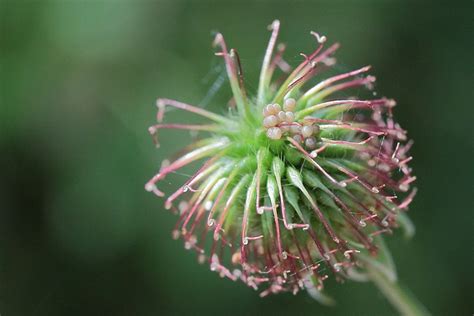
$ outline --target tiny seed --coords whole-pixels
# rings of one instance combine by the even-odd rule
[[[263,121],[263,124],[265,128],[269,128],[274,126],[278,124],[278,119],[275,115],[272,115],[265,117]]]
[[[303,139],[301,135],[297,134],[292,137],[296,142],[301,143],[303,142]]]
[[[286,117],[286,122],[290,123],[294,122],[295,117],[293,112],[288,111],[285,113]]]
[[[277,113],[281,111],[281,106],[278,104],[276,103],[272,105],[273,109],[273,113],[271,114],[279,114]]]
[[[284,111],[280,111],[278,114],[278,119],[279,117],[280,122],[285,122],[286,120],[286,115]]]
[[[282,135],[282,131],[277,127],[272,127],[267,130],[267,136],[272,139],[276,140],[280,139]]]
[[[313,134],[316,135],[320,132],[320,129],[319,125],[313,125]]]
[[[285,111],[289,111],[293,112],[295,108],[296,104],[296,103],[295,99],[291,98],[289,98],[284,101],[284,109]]]
[[[313,132],[313,127],[310,125],[306,125],[308,126],[303,126],[301,130],[302,135],[306,138],[307,137],[308,137],[312,136]]]
[[[317,145],[317,142],[315,138],[313,137],[309,137],[305,139],[305,145],[307,149],[312,150],[316,149]]]
[[[293,125],[290,127],[290,131],[293,133],[291,134],[300,134],[301,132],[301,127],[297,125]]]

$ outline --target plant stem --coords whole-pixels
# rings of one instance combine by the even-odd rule
[[[382,273],[377,269],[369,266],[368,273],[369,277],[373,282],[385,296],[390,303],[398,310],[401,315],[413,316],[424,315],[430,315],[427,309],[405,288],[397,283],[390,280]]]

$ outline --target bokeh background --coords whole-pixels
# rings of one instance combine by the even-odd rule
[[[303,292],[297,296],[281,295],[260,299],[256,293],[242,284],[221,279],[206,267],[198,264],[193,254],[184,250],[182,243],[171,239],[171,229],[177,217],[162,208],[162,201],[143,190],[144,183],[158,168],[162,159],[176,151],[190,136],[185,133],[164,133],[162,150],[155,150],[146,128],[155,121],[155,100],[158,96],[174,98],[224,112],[230,94],[226,82],[222,82],[222,61],[212,55],[212,31],[223,31],[230,46],[238,48],[250,91],[255,91],[259,67],[269,35],[265,28],[275,17],[282,21],[281,39],[288,44],[287,60],[294,65],[302,59],[297,53],[310,51],[315,43],[308,32],[314,29],[343,44],[337,55],[341,71],[370,64],[377,78],[377,92],[397,99],[396,117],[415,140],[413,151],[419,193],[409,212],[418,229],[415,238],[408,242],[398,232],[389,239],[401,281],[436,315],[469,315],[473,313],[472,199],[473,155],[473,2],[387,1],[92,1],[41,1],[1,0],[0,201],[0,312],[2,316],[39,315],[390,315],[397,314],[372,285],[351,283],[341,285],[329,282],[328,291],[339,302],[335,308],[322,307]],[[168,177],[168,190],[185,180],[181,174]],[[169,120],[193,120],[191,116],[173,111]]]

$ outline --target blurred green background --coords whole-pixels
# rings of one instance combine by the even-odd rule
[[[256,91],[259,67],[269,35],[266,27],[275,17],[282,21],[281,40],[288,44],[287,60],[294,65],[302,59],[297,53],[310,51],[315,44],[309,30],[316,30],[343,44],[337,55],[340,71],[371,64],[378,79],[376,88],[379,93],[397,99],[396,117],[415,141],[413,162],[419,193],[409,212],[418,229],[415,238],[407,242],[398,232],[389,240],[401,279],[435,315],[469,315],[473,313],[472,201],[473,151],[473,2],[437,4],[418,1],[123,1],[25,1],[1,0],[0,213],[1,243],[0,252],[0,313],[4,316],[29,315],[338,315],[392,315],[397,314],[371,284],[328,282],[328,290],[339,302],[333,309],[321,306],[304,293],[283,295],[260,299],[256,293],[242,284],[221,279],[207,267],[198,264],[193,253],[184,250],[182,242],[171,240],[172,226],[177,218],[162,207],[163,201],[144,191],[143,184],[159,167],[161,160],[176,151],[190,137],[185,133],[164,133],[161,150],[155,150],[146,128],[155,122],[155,100],[158,96],[178,99],[223,112],[230,94],[226,81],[214,97],[211,87],[222,78],[222,60],[213,56],[211,31],[223,31],[229,45],[239,50],[250,92]],[[174,111],[168,117],[170,121],[193,120],[191,116]],[[168,177],[168,191],[184,180],[182,174]]]

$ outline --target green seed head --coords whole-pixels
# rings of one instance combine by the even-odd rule
[[[303,288],[320,299],[324,280],[329,277],[363,279],[367,260],[377,261],[389,277],[393,273],[380,234],[391,234],[393,228],[408,222],[404,215],[417,190],[409,190],[414,178],[408,163],[412,158],[407,154],[412,142],[407,142],[406,132],[394,121],[392,111],[396,102],[386,98],[360,100],[356,97],[341,97],[341,92],[350,93],[352,88],[372,88],[375,77],[364,75],[371,67],[365,67],[316,82],[312,79],[334,64],[333,54],[340,45],[336,44],[324,49],[325,37],[313,32],[318,47],[293,69],[283,59],[284,45],[276,46],[280,22],[276,21],[271,25],[271,36],[262,66],[257,95],[251,98],[245,91],[242,70],[237,52],[232,48],[229,52],[221,33],[216,36],[214,43],[224,61],[233,95],[234,108],[228,116],[223,116],[189,104],[167,99],[157,99],[159,124],[149,128],[156,141],[159,129],[168,128],[204,132],[207,136],[189,146],[184,154],[172,163],[164,164],[161,169],[145,186],[147,190],[164,197],[157,185],[165,176],[193,162],[202,161],[201,168],[165,200],[165,207],[176,211],[180,216],[172,237],[184,239],[185,247],[196,252],[201,263],[208,262],[212,270],[232,280],[240,280],[255,289],[265,288],[261,295],[286,291],[297,292]],[[203,116],[208,123],[200,125],[161,123],[169,106]],[[271,79],[278,73],[285,75],[283,82]]]

